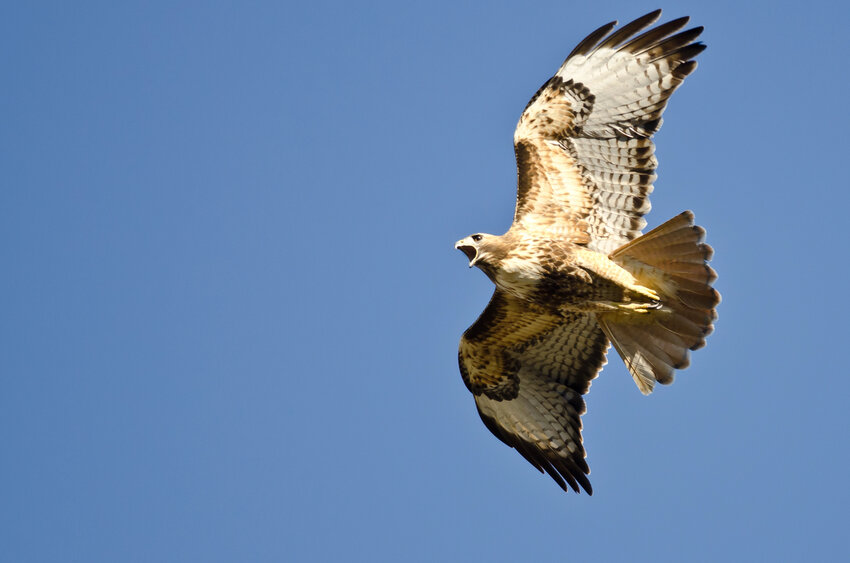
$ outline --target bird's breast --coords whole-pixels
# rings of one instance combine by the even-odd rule
[[[516,249],[500,262],[490,277],[499,288],[518,298],[549,308],[584,310],[596,301],[621,300],[623,290],[606,275],[605,263],[610,262],[605,256],[558,241],[539,241],[535,244]]]
[[[501,262],[500,267],[495,273],[493,282],[501,289],[521,299],[531,300],[539,285],[544,274],[544,267],[537,261],[528,257],[513,256],[507,258]]]

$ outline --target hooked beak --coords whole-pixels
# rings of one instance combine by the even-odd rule
[[[473,246],[464,243],[464,239],[455,243],[455,248],[460,250],[466,255],[469,260],[469,266],[471,269],[477,260],[477,249]]]

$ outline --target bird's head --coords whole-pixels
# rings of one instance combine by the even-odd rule
[[[488,254],[488,244],[493,237],[489,234],[477,233],[460,240],[455,244],[455,248],[460,250],[466,255],[469,260],[469,266],[470,268],[480,262],[485,261]]]

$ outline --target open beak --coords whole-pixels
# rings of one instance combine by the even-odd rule
[[[463,243],[463,239],[455,244],[455,248],[460,250],[466,255],[469,260],[469,267],[471,268],[474,264],[476,260],[477,256],[477,249],[474,247]]]

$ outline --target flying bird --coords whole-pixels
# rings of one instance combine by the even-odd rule
[[[583,396],[604,365],[609,344],[613,344],[641,392],[649,395],[656,383],[670,384],[675,371],[689,366],[690,351],[702,347],[713,328],[720,296],[711,286],[717,275],[708,264],[713,252],[689,210],[641,236],[657,166],[652,135],[659,130],[669,97],[698,66],[694,59],[705,47],[696,40],[704,28],[686,29],[687,16],[644,31],[661,16],[658,9],[614,31],[617,21],[604,25],[580,42],[553,76],[534,94],[521,116],[513,137],[519,177],[513,224],[504,235],[474,234],[456,242],[456,247],[497,286],[488,305],[460,339],[459,369],[485,427],[539,470],[551,476],[563,490],[592,492],[582,439],[580,416],[587,410]]]

